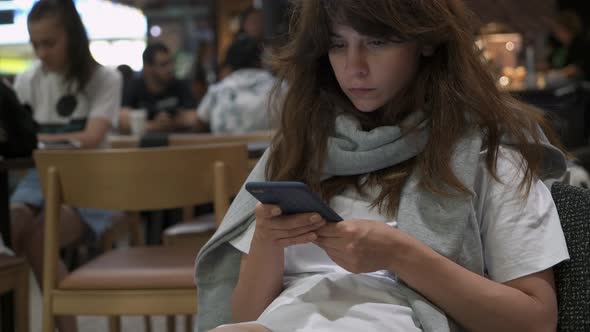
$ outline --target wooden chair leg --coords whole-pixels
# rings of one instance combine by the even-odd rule
[[[189,220],[195,217],[194,212],[194,206],[187,206],[182,208],[182,220],[184,221]]]
[[[185,332],[193,332],[193,316],[191,315],[185,315]]]
[[[167,332],[175,332],[176,328],[176,321],[175,319],[176,317],[172,315],[173,316],[166,316]]]
[[[109,316],[109,332],[120,332],[121,330],[121,317],[119,316]]]
[[[106,230],[102,236],[102,249],[104,253],[113,249],[115,238],[113,230],[109,229],[107,230]]]
[[[19,272],[19,277],[16,289],[15,290],[16,331],[21,332],[29,332],[29,275],[28,266],[23,264]]]
[[[44,302],[43,311],[43,332],[55,332],[55,322],[51,306],[47,305],[46,306]],[[47,294],[43,295],[47,297]]]
[[[134,246],[141,246],[145,245],[145,235],[143,231],[142,225],[142,221],[141,216],[139,212],[128,212],[129,227],[131,238],[131,244]]]
[[[150,316],[144,316],[145,330],[147,332],[152,332],[152,326]]]

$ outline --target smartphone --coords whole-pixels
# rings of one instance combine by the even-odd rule
[[[318,195],[311,191],[307,185],[301,182],[279,181],[268,181],[266,182],[248,182],[245,186],[246,190],[261,202],[265,204],[271,204],[278,205],[281,209],[283,214],[290,214],[316,212],[320,214],[326,221],[333,222],[338,222],[344,220],[328,206]]]

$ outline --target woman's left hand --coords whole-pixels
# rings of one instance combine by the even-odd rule
[[[328,255],[336,264],[349,271],[355,273],[361,273],[372,272],[385,269],[389,271],[391,264],[392,251],[396,249],[396,242],[399,237],[399,231],[386,223],[366,220],[348,220],[336,223],[329,223],[315,232],[319,238],[314,243],[324,249]]]

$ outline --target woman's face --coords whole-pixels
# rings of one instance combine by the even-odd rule
[[[416,42],[399,42],[362,35],[349,26],[333,24],[331,47],[328,54],[330,63],[341,89],[357,109],[362,112],[373,112],[395,98],[401,90],[405,88],[413,79],[417,70],[419,59],[419,48]]]
[[[30,41],[34,50],[35,54],[40,60],[44,69],[48,71],[57,72],[64,72],[67,64],[67,36],[63,25],[59,23],[57,17],[49,17],[29,22],[28,27],[30,37]]]

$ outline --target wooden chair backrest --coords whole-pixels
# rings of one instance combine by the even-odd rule
[[[173,146],[180,145],[194,145],[201,144],[224,143],[247,143],[270,142],[272,138],[273,132],[269,131],[259,131],[261,132],[256,132],[234,135],[223,135],[201,134],[174,134],[169,136],[169,145]]]
[[[221,143],[249,143],[270,142],[274,133],[273,131],[260,131],[242,134],[235,134],[226,135],[201,133],[187,134],[170,134],[168,137],[169,146],[180,145],[218,144]],[[109,146],[112,148],[134,148],[139,146],[140,138],[136,136],[130,136],[121,135],[117,136],[111,136],[109,140]]]
[[[228,204],[229,198],[237,193],[248,175],[247,156],[247,148],[245,144],[220,144],[185,147],[177,147],[64,151],[36,151],[34,157],[46,195],[48,195],[48,175],[51,171],[57,173],[58,189],[61,203],[78,207],[133,211],[165,209],[206,203],[212,201],[216,204]]]

